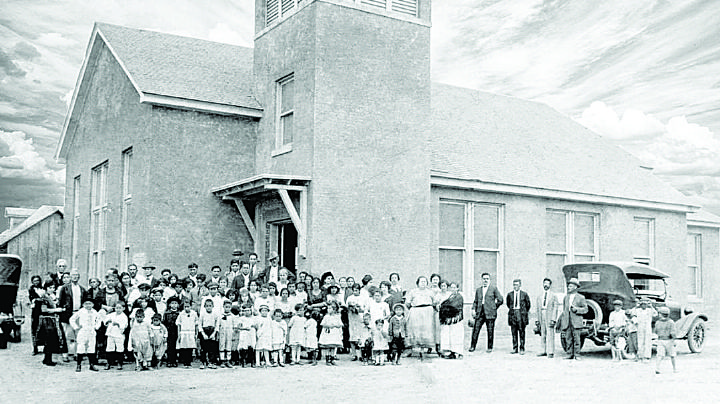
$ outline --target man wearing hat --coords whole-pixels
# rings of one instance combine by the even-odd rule
[[[576,292],[580,285],[577,278],[571,278],[567,284],[567,293],[563,301],[563,311],[558,324],[559,329],[565,333],[564,337],[567,342],[572,344],[569,347],[569,355],[567,359],[572,359],[579,360],[579,353],[581,349],[580,333],[580,329],[583,325],[582,315],[588,312],[588,308],[587,303],[584,297]]]
[[[278,283],[279,267],[279,257],[277,252],[273,251],[270,254],[268,259],[270,264],[265,270],[262,274],[258,274],[257,279],[261,279],[264,281],[261,283],[266,283],[273,282]]]
[[[656,374],[660,374],[660,365],[665,356],[669,356],[672,364],[673,372],[677,372],[676,365],[675,334],[675,326],[674,321],[669,318],[670,311],[668,307],[661,307],[657,309],[661,317],[656,321],[654,331],[658,338],[656,364]]]
[[[157,268],[151,263],[149,262],[144,265],[143,266],[142,268],[144,272],[145,282],[147,283],[153,288],[157,287],[159,284],[159,279],[155,278],[153,274],[154,269]]]
[[[642,298],[639,302],[639,307],[634,308],[631,312],[632,320],[637,326],[638,352],[638,357],[643,361],[649,361],[651,357],[652,341],[652,319],[658,315],[648,298]]]

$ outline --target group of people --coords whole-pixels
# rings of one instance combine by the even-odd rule
[[[88,357],[91,370],[97,370],[98,354],[106,359],[106,369],[134,360],[136,369],[141,370],[160,365],[190,367],[194,358],[200,359],[201,368],[244,366],[280,366],[301,364],[301,356],[314,366],[323,356],[327,365],[334,365],[339,352],[349,353],[352,360],[374,365],[399,364],[403,353],[410,349],[421,361],[429,352],[448,359],[462,358],[464,343],[463,298],[458,283],[445,280],[438,274],[417,277],[414,288],[403,290],[398,273],[392,273],[376,286],[372,275],[366,275],[357,283],[353,277],[336,278],[330,271],[317,276],[301,271],[296,275],[278,264],[278,254],[270,253],[269,266],[260,269],[256,254],[251,253],[248,261],[240,260],[241,252],[236,251],[226,272],[219,266],[212,266],[209,276],[199,272],[196,264],[189,264],[187,275],[182,278],[167,268],[155,276],[156,267],[149,263],[142,266],[142,274],[133,263],[122,274],[116,269],[109,269],[103,280],[90,278],[87,289],[79,284],[80,276],[77,270],[68,271],[64,260],[58,260],[58,269],[44,284],[39,276],[33,276],[29,296],[33,306],[32,329],[34,355],[44,346],[44,365],[53,366],[53,353],[61,354],[66,363],[73,354],[80,372],[84,356]],[[475,351],[481,328],[486,325],[488,353],[493,351],[494,328],[499,306],[506,303],[514,353],[525,354],[525,332],[532,303],[519,278],[513,281],[513,289],[504,297],[491,282],[490,274],[483,273],[481,286],[476,290],[469,325],[472,329],[469,351]],[[569,359],[578,359],[581,346],[580,332],[588,305],[577,289],[580,285],[577,279],[568,280],[566,295],[561,303],[552,289],[552,279],[543,280],[543,292],[536,300],[536,330],[541,336],[542,356],[554,357],[555,331],[563,332],[568,345]],[[625,342],[640,359],[650,359],[651,320],[658,314],[643,300],[638,308],[609,316],[614,355]],[[674,352],[669,343],[664,351],[671,356],[674,369]],[[664,332],[662,337],[674,343],[671,333]]]
[[[421,359],[432,351],[445,358],[461,358],[463,350],[463,299],[457,283],[447,282],[438,275],[418,277],[415,288],[406,291],[401,287],[399,273],[393,273],[376,286],[372,275],[366,275],[357,283],[352,276],[336,278],[330,271],[316,277],[303,271],[295,275],[279,265],[277,253],[270,254],[268,267],[260,268],[256,254],[250,253],[248,261],[240,260],[241,252],[236,251],[226,272],[219,266],[213,266],[208,275],[199,272],[196,264],[189,264],[187,275],[182,277],[165,268],[155,277],[156,267],[149,263],[141,266],[142,274],[134,263],[123,272],[110,268],[103,279],[90,278],[86,287],[80,285],[80,273],[75,269],[68,271],[66,261],[59,259],[56,273],[49,273],[45,282],[38,276],[33,276],[28,294],[33,308],[31,321],[34,355],[43,347],[44,365],[55,366],[53,354],[60,354],[65,363],[74,355],[77,371],[81,371],[84,358],[88,358],[90,370],[97,371],[99,359],[105,358],[107,370],[134,361],[136,370],[144,370],[165,363],[166,367],[192,366],[193,358],[199,359],[201,368],[248,366],[257,367],[302,364],[301,357],[314,365],[323,356],[327,365],[333,366],[340,352],[348,352],[354,361],[377,365],[398,364],[403,353],[409,348]]]

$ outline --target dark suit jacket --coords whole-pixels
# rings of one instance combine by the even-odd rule
[[[582,315],[588,312],[588,309],[586,299],[578,293],[574,293],[575,297],[572,305],[573,311],[570,306],[570,300],[571,294],[569,293],[564,297],[563,304],[563,310],[558,325],[560,330],[566,330],[571,323],[575,329],[583,326]]]
[[[73,313],[73,296],[71,284],[61,286],[58,296],[58,305],[64,309],[63,312],[59,313],[59,318],[62,323],[68,323],[70,318]],[[86,289],[83,287],[78,285],[80,288],[81,293],[80,300],[86,293]]]
[[[231,289],[239,290],[244,287],[248,287],[249,286],[245,284],[245,279],[244,275],[240,274],[234,277],[229,287]],[[252,280],[252,276],[250,275],[248,280]]]
[[[89,298],[93,301],[94,308],[97,312],[101,309],[103,304],[105,304],[105,289],[101,288],[94,291],[91,289],[89,289],[85,292],[85,296]]]
[[[482,287],[476,289],[475,298],[472,309],[475,314],[476,318],[480,316],[480,309],[484,310],[485,319],[497,319],[497,310],[503,303],[503,298],[499,291],[494,285],[490,285],[486,293],[484,302],[482,299]]]
[[[530,299],[527,293],[521,289],[519,292],[519,307],[520,315],[519,319],[514,313],[513,310],[515,303],[514,298],[515,292],[514,290],[509,292],[506,299],[506,303],[508,307],[508,325],[513,326],[519,326],[523,327],[528,325],[529,320],[528,315],[531,305]]]

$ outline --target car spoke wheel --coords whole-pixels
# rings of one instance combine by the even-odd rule
[[[688,332],[688,346],[691,352],[698,353],[702,351],[704,343],[705,335],[705,323],[702,319],[698,318],[692,324]]]

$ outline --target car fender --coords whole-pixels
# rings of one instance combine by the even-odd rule
[[[689,330],[694,321],[699,318],[706,322],[708,321],[708,316],[703,313],[690,313],[676,321],[675,326],[676,338],[681,339],[686,338]]]

